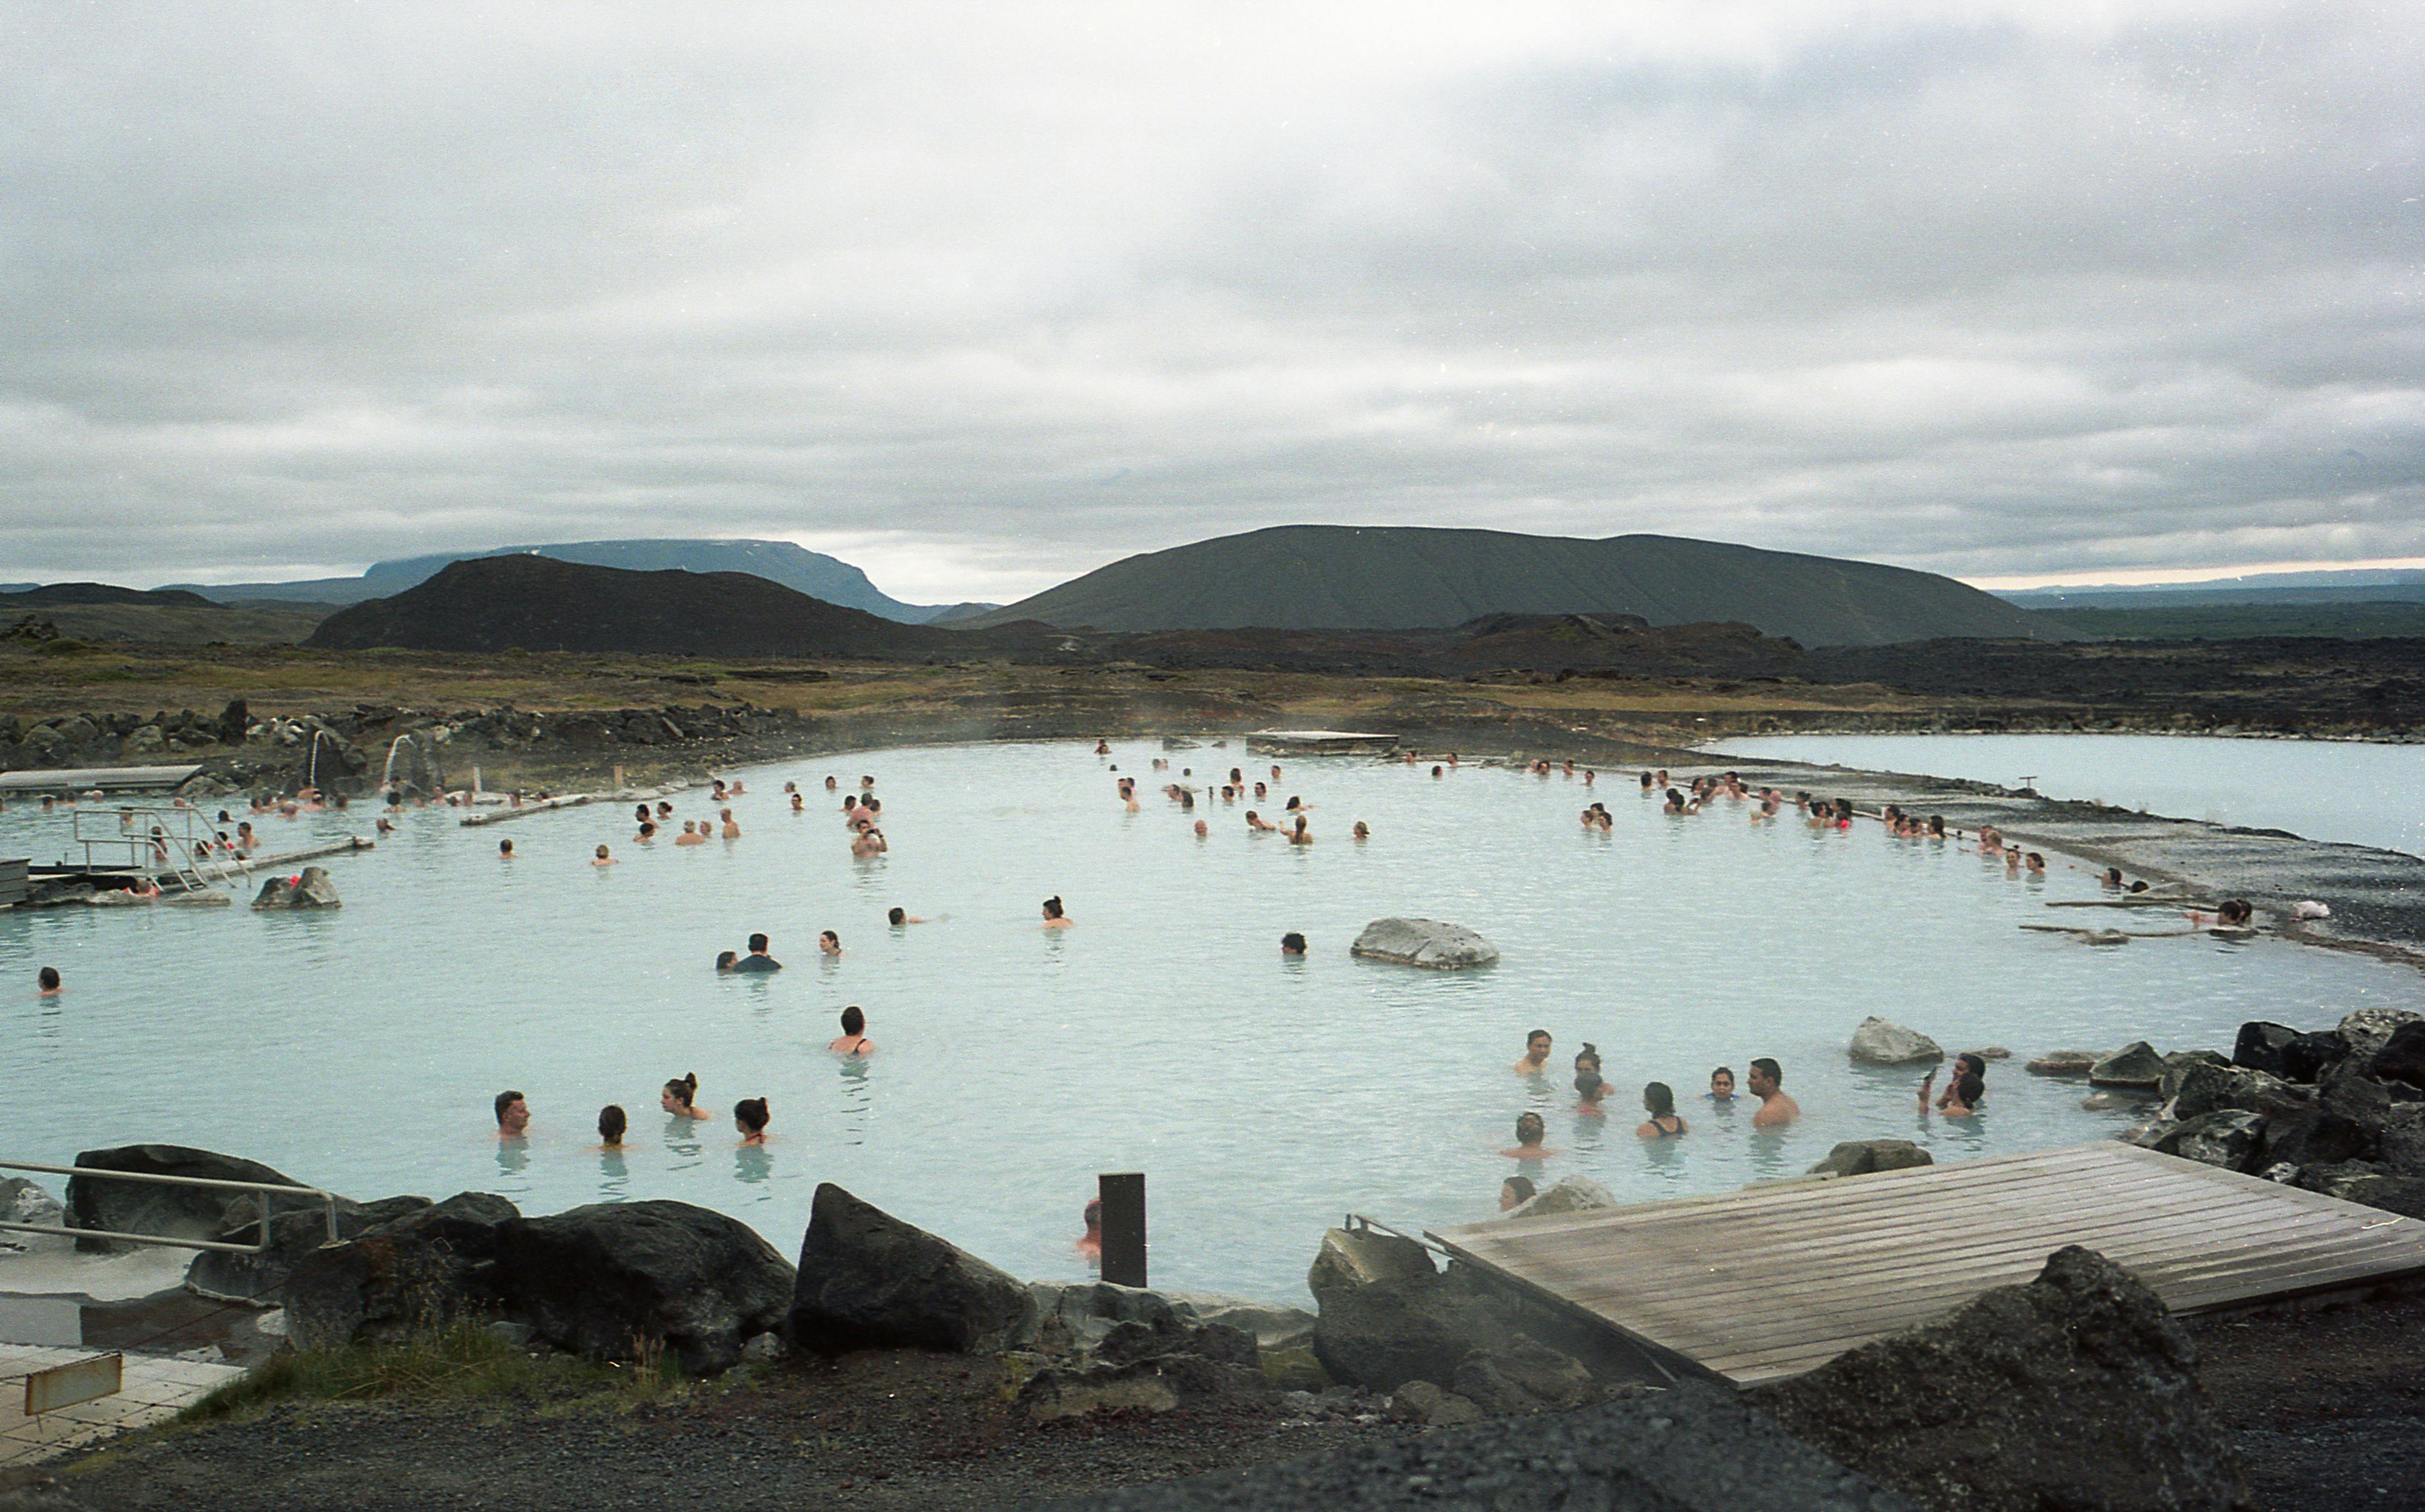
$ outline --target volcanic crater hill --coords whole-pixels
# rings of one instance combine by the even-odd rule
[[[577,564],[532,555],[458,560],[413,588],[341,610],[323,622],[306,645],[331,650],[399,649],[466,652],[507,651],[813,658],[844,657],[911,662],[1007,651],[1050,633],[1012,627],[983,635],[906,624],[822,601],[761,577],[740,572],[643,571]]]
[[[1245,628],[1401,630],[1457,626],[1492,613],[1633,615],[1654,626],[1735,621],[1807,645],[1850,646],[1951,637],[2069,640],[2078,634],[1948,577],[1883,565],[1662,536],[1633,535],[1597,540],[1469,529],[1290,525],[1224,537],[1127,558],[967,623],[979,627],[1029,619],[1065,627],[1133,632]]]
[[[1448,629],[1389,632],[1290,631],[1254,628],[1082,637],[1097,653],[1169,668],[1232,668],[1330,674],[1465,677],[1508,670],[1653,677],[1802,676],[1808,656],[1790,638],[1766,636],[1745,623],[1652,626],[1637,615],[1496,615]]]

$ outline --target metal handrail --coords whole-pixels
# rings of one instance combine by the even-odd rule
[[[29,1171],[80,1178],[115,1179],[155,1184],[251,1192],[261,1195],[261,1238],[257,1244],[249,1245],[56,1226],[0,1222],[0,1231],[104,1239],[127,1243],[246,1254],[266,1254],[272,1240],[270,1193],[319,1198],[325,1203],[328,1243],[340,1241],[335,1194],[302,1185],[183,1177],[0,1160],[0,1169]]]

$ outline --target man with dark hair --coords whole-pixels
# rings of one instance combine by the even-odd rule
[[[1518,1074],[1540,1074],[1550,1056],[1552,1041],[1550,1032],[1544,1028],[1537,1028],[1528,1032],[1525,1054],[1511,1069]]]
[[[497,1094],[494,1102],[499,1136],[503,1138],[518,1138],[523,1135],[531,1116],[522,1093],[517,1090],[506,1090]]]
[[[779,971],[782,966],[768,954],[770,946],[769,937],[763,933],[753,933],[747,940],[749,954],[736,961],[731,969],[735,973],[761,973]]]
[[[1307,943],[1304,936],[1301,932],[1291,931],[1282,935],[1280,944],[1281,952],[1284,957],[1303,957],[1307,952]]]
[[[1781,1066],[1774,1058],[1760,1057],[1750,1061],[1746,1087],[1762,1102],[1753,1119],[1754,1127],[1777,1127],[1792,1121],[1800,1113],[1798,1102],[1781,1091]]]

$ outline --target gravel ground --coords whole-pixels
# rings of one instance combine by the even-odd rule
[[[2255,1500],[2269,1512],[2350,1512],[2425,1506],[2425,1297],[2186,1322],[2201,1352],[2200,1378],[2239,1447]]]
[[[83,1462],[52,1468],[59,1488],[93,1512],[285,1512],[328,1506],[353,1512],[426,1512],[426,1508],[577,1509],[697,1507],[720,1512],[845,1506],[859,1510],[989,1508],[1285,1458],[1410,1431],[1382,1423],[1289,1426],[1267,1411],[1194,1412],[1026,1426],[1013,1421],[991,1361],[875,1351],[827,1364],[776,1370],[730,1388],[711,1383],[650,1402],[615,1398],[281,1406],[255,1419],[138,1437]]]

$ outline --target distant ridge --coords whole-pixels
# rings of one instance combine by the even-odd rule
[[[2097,608],[2174,608],[2192,605],[2262,604],[2312,606],[2366,603],[2425,603],[2425,569],[2350,569],[2256,574],[2176,584],[2130,586],[2088,584],[2000,591],[1998,596],[2029,609]]]
[[[455,561],[519,555],[536,555],[565,561],[628,570],[747,572],[830,603],[906,623],[922,623],[949,607],[908,604],[882,593],[857,566],[784,540],[666,538],[599,540],[511,546],[378,561],[359,577],[221,585],[180,585],[222,603],[277,601],[349,604],[400,593],[427,580]]]
[[[841,657],[912,660],[981,652],[985,637],[891,621],[867,612],[824,602],[757,575],[740,572],[640,571],[567,562],[541,555],[518,555],[458,560],[404,592],[345,608],[325,619],[305,645],[332,651],[389,648],[448,651],[523,651],[798,658]]]
[[[191,592],[169,588],[147,590],[89,582],[29,585],[0,592],[0,608],[106,605],[159,605],[208,609],[217,607],[211,600]]]
[[[1293,525],[1226,537],[1126,558],[1045,592],[963,622],[974,628],[1029,619],[1065,627],[1135,632],[1209,629],[1417,629],[1457,625],[1487,614],[1630,614],[1657,626],[1732,620],[1810,646],[1864,646],[1938,638],[2077,639],[2078,633],[1945,576],[1883,565],[1646,534],[1593,539],[1431,527]]]

